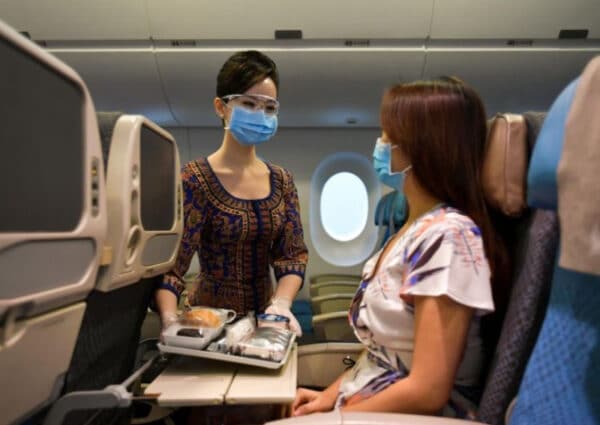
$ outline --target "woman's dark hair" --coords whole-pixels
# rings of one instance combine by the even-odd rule
[[[234,54],[224,63],[219,72],[217,78],[216,96],[221,97],[232,94],[241,94],[245,92],[257,83],[269,77],[275,84],[278,91],[279,89],[279,77],[276,65],[269,57],[262,53],[254,50],[238,52]]]
[[[492,271],[492,287],[497,310],[502,311],[506,303],[510,269],[503,241],[495,230],[484,198],[481,180],[482,167],[486,146],[486,115],[482,101],[474,90],[457,78],[445,77],[432,81],[421,81],[393,86],[384,93],[380,112],[381,125],[393,144],[397,145],[409,160],[412,166],[411,170],[421,186],[438,199],[468,215],[481,229],[486,254]]]

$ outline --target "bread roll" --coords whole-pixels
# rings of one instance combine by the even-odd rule
[[[192,326],[198,326],[203,327],[214,328],[218,327],[222,325],[221,318],[213,311],[209,309],[193,309],[182,314],[181,323],[185,325]]]

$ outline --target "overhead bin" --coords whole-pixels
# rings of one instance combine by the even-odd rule
[[[416,1],[412,0],[378,0],[367,2],[363,0],[348,0],[341,2],[314,0],[263,0],[249,4],[247,0],[212,1],[184,0],[166,2],[162,0],[147,0],[148,13],[152,39],[232,40],[256,40],[273,39],[275,30],[301,30],[303,39],[353,39],[357,38],[380,39],[426,39],[429,29],[433,0]]]
[[[428,50],[425,71],[425,77],[434,77],[442,75],[456,75],[474,87],[484,100],[488,116],[496,112],[521,112],[529,110],[547,110],[562,88],[582,71],[586,63],[593,57],[600,54],[600,49],[575,49],[571,50],[555,48],[539,49],[511,49],[507,48],[489,49],[479,49],[435,48]]]
[[[286,50],[281,48],[266,48],[260,49],[275,61],[280,73],[280,125],[291,127],[337,127],[342,126],[377,127],[379,123],[379,104],[384,89],[396,81],[410,81],[420,77],[424,64],[425,51],[423,45],[410,47],[380,48],[299,48]],[[201,49],[157,48],[156,54],[160,72],[168,99],[176,119],[182,126],[221,126],[215,114],[212,101],[216,94],[216,77],[221,66],[230,55],[244,47],[225,49]]]
[[[597,0],[522,0],[517,2],[490,0],[439,0],[435,2],[430,37],[436,39],[558,39],[561,30],[588,30],[587,38],[600,38],[600,8]]]
[[[113,0],[91,1],[55,0],[50,1],[30,0],[5,0],[0,3],[0,16],[19,31],[27,31],[34,40],[130,40],[149,39],[150,37],[145,9],[144,0]]]
[[[125,113],[144,115],[161,126],[178,125],[171,113],[163,92],[152,48],[148,44],[147,48],[129,49],[76,49],[72,48],[54,49],[50,46],[50,51],[76,70],[87,84],[92,95],[96,109],[101,110],[117,110]]]

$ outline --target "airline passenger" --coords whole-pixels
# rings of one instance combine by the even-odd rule
[[[233,309],[240,315],[266,312],[287,316],[290,320],[290,328],[300,336],[302,330],[289,308],[303,281],[308,255],[304,241],[296,187],[291,173],[282,167],[261,160],[256,153],[257,146],[270,140],[277,130],[279,105],[278,98],[279,77],[276,65],[270,58],[258,51],[244,51],[233,54],[224,64],[217,77],[216,96],[213,101],[216,114],[222,121],[224,132],[221,147],[206,158],[199,158],[185,165],[182,172],[184,199],[184,232],[175,266],[164,277],[156,294],[156,304],[160,314],[163,330],[176,320],[177,302],[184,288],[184,276],[195,253],[199,255],[200,271],[194,289],[188,296],[186,302],[190,306],[199,305]],[[269,270],[271,264],[278,282],[274,295]]]
[[[382,133],[375,146],[374,159],[378,174],[395,180],[394,185],[406,195],[410,214],[402,228],[364,265],[362,281],[349,310],[349,320],[357,337],[367,348],[353,367],[322,392],[299,388],[293,406],[294,416],[338,408],[349,411],[397,412],[468,417],[473,415],[481,382],[484,359],[479,317],[494,310],[492,284],[502,283],[506,254],[489,218],[483,196],[480,177],[486,137],[486,116],[481,100],[474,90],[454,77],[431,81],[421,81],[393,86],[383,96],[380,113]]]

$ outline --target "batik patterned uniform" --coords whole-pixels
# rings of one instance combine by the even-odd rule
[[[196,279],[195,289],[188,294],[187,302],[191,305],[206,305],[233,309],[239,314],[245,314],[249,311],[262,312],[268,304],[272,290],[269,265],[273,267],[276,280],[287,274],[295,274],[303,279],[308,256],[303,237],[297,191],[291,174],[283,168],[267,163],[270,173],[270,193],[266,198],[255,200],[245,200],[234,197],[222,186],[206,158],[187,163],[182,172],[184,199],[184,232],[175,266],[164,278],[160,288],[168,289],[179,297],[184,288],[183,276],[187,272],[193,255],[198,252],[200,272]]]
[[[480,377],[483,361],[483,348],[479,330],[480,315],[493,311],[494,307],[491,290],[489,266],[485,256],[480,230],[471,219],[456,209],[445,206],[440,206],[418,218],[393,244],[375,275],[371,277],[383,249],[366,263],[363,270],[363,280],[350,307],[349,320],[357,337],[367,348],[365,353],[345,376],[341,383],[336,406],[352,404],[369,397],[409,374],[414,348],[414,296],[447,296],[459,303],[473,308],[476,312],[470,325],[464,355],[456,376],[455,388],[469,389],[481,384]]]

